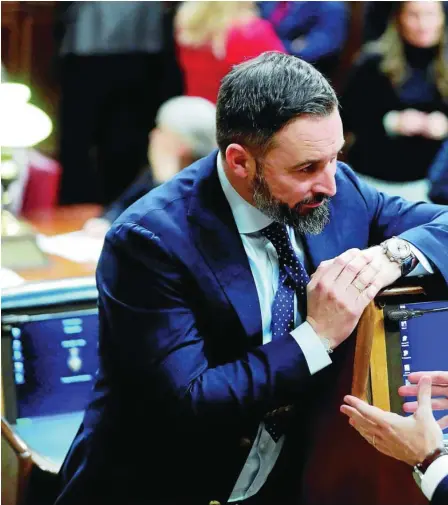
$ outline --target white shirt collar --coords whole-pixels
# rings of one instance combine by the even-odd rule
[[[225,196],[230,206],[235,221],[240,234],[247,234],[257,232],[271,224],[273,220],[242,198],[239,194],[233,187],[228,179],[224,169],[220,153],[217,154],[217,167],[219,179]]]

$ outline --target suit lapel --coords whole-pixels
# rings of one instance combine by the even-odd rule
[[[334,207],[332,203],[330,203],[330,221],[319,235],[306,235],[304,238],[304,242],[307,254],[311,264],[312,270],[310,274],[314,272],[322,261],[336,257],[346,250],[336,227],[334,223]]]
[[[193,239],[204,258],[216,277],[226,296],[236,313],[246,334],[261,345],[262,339],[262,331],[260,307],[256,288],[247,257],[229,205],[222,190],[219,180],[216,167],[216,152],[205,159],[198,175],[189,209],[189,219],[192,224]]]

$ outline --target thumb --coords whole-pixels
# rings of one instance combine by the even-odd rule
[[[430,376],[423,376],[420,380],[418,384],[418,410],[422,413],[432,413],[431,398],[431,390],[432,380]]]

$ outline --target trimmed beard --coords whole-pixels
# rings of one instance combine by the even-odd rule
[[[252,184],[253,196],[253,200],[256,208],[278,223],[293,227],[294,230],[301,234],[310,234],[315,235],[320,234],[328,223],[330,214],[329,207],[330,198],[326,195],[320,194],[311,199],[306,199],[298,203],[292,208],[273,196],[264,177],[261,164],[256,161],[256,173]],[[300,214],[301,204],[308,204],[322,202],[320,206],[309,210],[306,214]]]

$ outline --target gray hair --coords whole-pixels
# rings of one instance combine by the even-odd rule
[[[156,126],[160,127],[162,126],[182,137],[192,151],[193,155],[197,159],[201,158],[209,154],[217,146],[216,141],[216,108],[213,103],[201,97],[179,96],[167,100],[159,109],[156,118]]]
[[[217,109],[217,132],[218,144],[223,154],[230,143],[237,143],[250,147],[261,154],[266,153],[273,144],[274,135],[291,121],[305,114],[323,117],[330,115],[338,106],[338,99],[330,84],[325,77],[310,64],[294,56],[276,52],[266,52],[255,58],[237,65],[223,78],[218,96]]]

